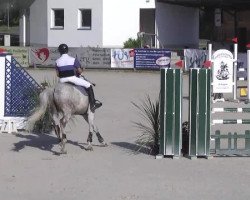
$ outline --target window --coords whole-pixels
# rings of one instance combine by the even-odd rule
[[[51,14],[51,28],[59,29],[63,29],[64,27],[64,10],[62,9],[52,9]]]
[[[78,29],[90,30],[92,25],[92,19],[91,21],[92,16],[91,9],[79,9],[78,12]]]

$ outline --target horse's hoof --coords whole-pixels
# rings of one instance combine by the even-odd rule
[[[89,151],[93,151],[93,147],[89,145],[89,146],[86,147],[86,150]]]
[[[59,142],[59,146],[62,147],[64,145],[63,142]]]
[[[107,147],[108,145],[108,144],[104,142],[103,144],[102,142],[100,146],[103,147]]]
[[[67,151],[65,150],[61,150],[61,152],[59,153],[63,154],[67,154]]]

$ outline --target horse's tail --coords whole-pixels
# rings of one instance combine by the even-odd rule
[[[46,89],[40,93],[39,98],[39,105],[35,110],[33,114],[29,117],[28,118],[26,125],[26,130],[31,131],[32,131],[36,122],[43,117],[46,111],[48,106],[52,103],[53,103],[53,88],[48,88]]]

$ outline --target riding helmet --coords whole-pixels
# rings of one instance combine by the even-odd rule
[[[58,51],[61,53],[59,54],[64,54],[68,53],[68,46],[65,44],[60,44],[58,48]]]

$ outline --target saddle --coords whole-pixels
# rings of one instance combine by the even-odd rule
[[[71,85],[79,90],[83,95],[88,96],[88,93],[85,87],[77,85],[73,84],[75,83],[69,82],[64,82],[67,84]]]
[[[89,97],[90,109],[93,112],[98,108],[102,106],[102,103],[98,100],[95,99],[94,94],[92,87],[92,86],[88,89],[85,88],[81,86],[75,85],[74,83],[70,82],[65,82],[68,84],[72,85],[72,86],[77,88],[82,94]]]

